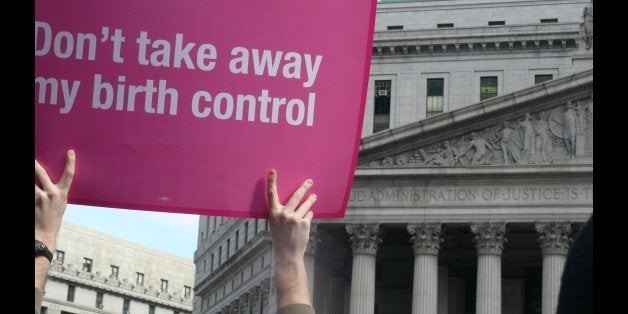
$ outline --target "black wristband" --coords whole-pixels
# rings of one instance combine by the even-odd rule
[[[35,241],[35,257],[40,256],[44,256],[50,261],[48,262],[52,262],[53,256],[53,254],[43,242],[36,240]]]

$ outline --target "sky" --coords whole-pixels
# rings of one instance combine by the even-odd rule
[[[198,215],[168,213],[100,207],[67,204],[63,220],[134,242],[192,260],[197,245]]]

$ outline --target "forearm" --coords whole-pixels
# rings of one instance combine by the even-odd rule
[[[44,289],[45,283],[50,265],[50,262],[43,256],[39,256],[35,258],[35,312],[39,313],[41,306],[42,297]]]
[[[275,282],[277,293],[277,308],[280,309],[291,304],[306,304],[311,306],[312,304],[308,286],[307,276],[303,259],[303,257],[291,258],[276,257]]]

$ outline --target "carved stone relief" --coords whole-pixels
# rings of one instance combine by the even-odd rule
[[[593,1],[585,6],[583,10],[582,17],[583,21],[581,25],[581,36],[585,43],[586,50],[593,49]]]
[[[378,224],[358,224],[360,225],[347,224],[345,228],[350,237],[350,241],[352,245],[353,254],[368,254],[375,255],[379,245],[382,241],[384,231],[380,229]]]
[[[482,165],[503,165],[548,164],[567,163],[579,157],[590,157],[593,151],[593,95],[589,98],[576,101],[571,101],[548,110],[525,114],[519,118],[509,120],[453,138],[448,139],[397,155],[389,156],[363,164],[360,167],[460,167]]]

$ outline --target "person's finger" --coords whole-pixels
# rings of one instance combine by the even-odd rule
[[[309,211],[312,205],[316,202],[317,198],[316,194],[311,194],[301,205],[295,212],[295,217],[298,219],[303,219],[305,214]]]
[[[59,188],[63,190],[69,190],[70,187],[74,176],[75,170],[75,153],[72,149],[67,152],[65,170],[61,179],[59,182]]]
[[[37,160],[35,160],[35,173],[37,177],[41,183],[43,188],[46,190],[52,189],[54,185],[46,172],[46,170],[39,164]]]
[[[275,169],[271,169],[268,174],[267,179],[267,195],[268,207],[269,211],[280,209],[281,207],[277,191],[277,187],[276,183],[277,179],[277,173]]]
[[[313,217],[313,213],[312,211],[308,211],[305,215],[303,219],[303,220],[308,222],[308,224],[310,223]]]
[[[37,194],[43,192],[43,191],[37,184],[33,185],[35,186],[35,196],[37,196]]]
[[[301,201],[308,189],[312,186],[313,182],[311,179],[307,179],[292,195],[288,202],[285,206],[291,210],[295,210]]]

